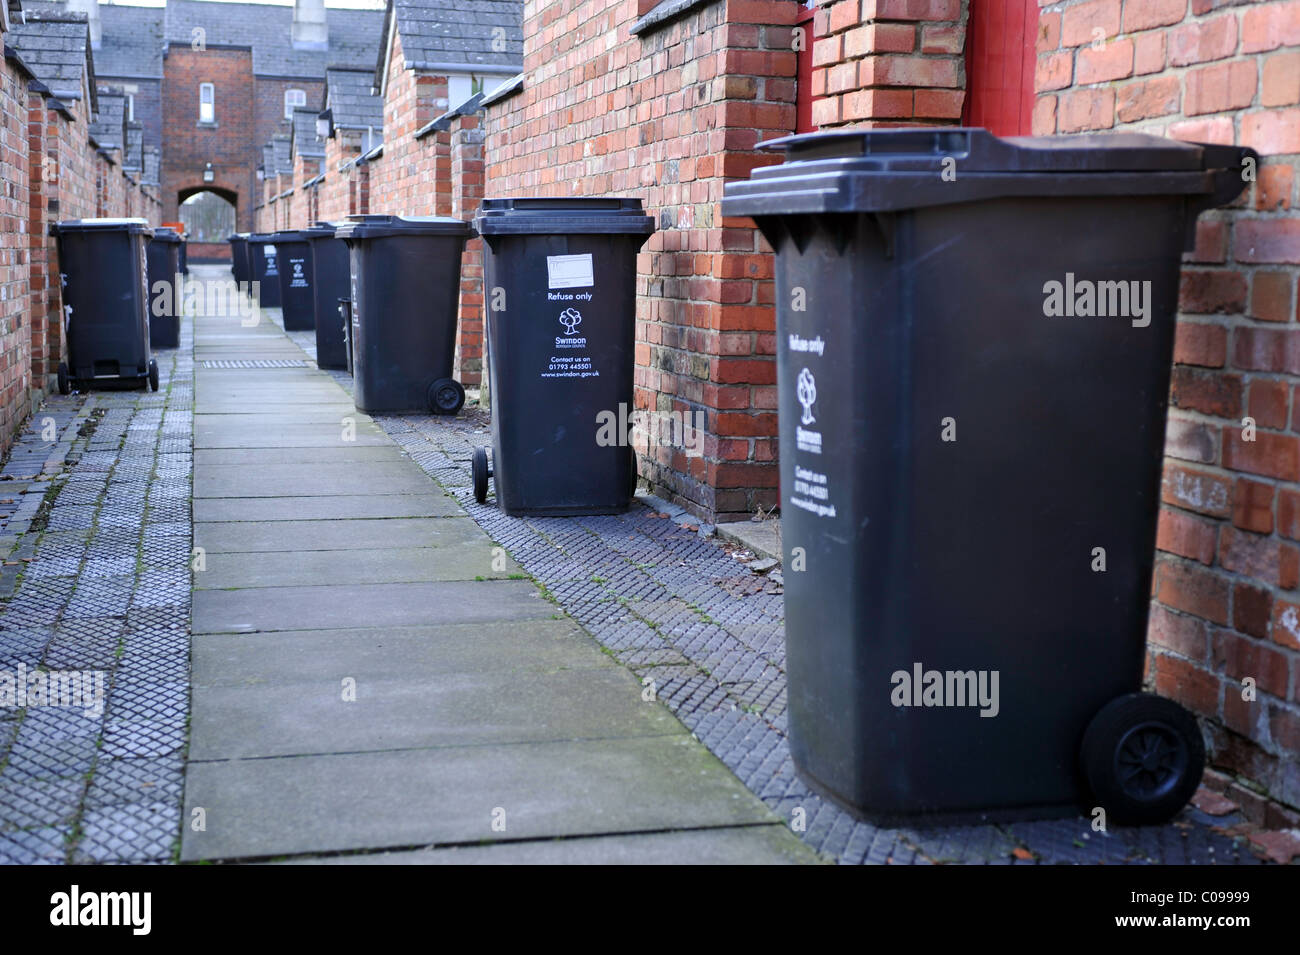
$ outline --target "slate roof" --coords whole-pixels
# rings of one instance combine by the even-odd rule
[[[143,168],[143,126],[138,122],[131,122],[127,124],[126,139],[126,148],[123,159],[123,168],[127,170],[138,171]]]
[[[293,111],[292,140],[292,151],[305,157],[317,158],[325,156],[325,148],[323,142],[317,137],[316,122],[318,111],[313,109],[298,108]]]
[[[97,112],[90,126],[91,133],[102,148],[110,149],[124,147],[126,134],[126,97],[122,93],[100,90],[97,94]]]
[[[95,108],[96,89],[86,14],[46,8],[26,10],[24,23],[15,23],[5,39],[19,54],[24,62],[55,95],[65,98],[81,98],[84,83],[90,89],[91,111]]]
[[[375,78],[372,70],[329,69],[326,75],[326,91],[325,108],[331,110],[333,125],[340,128],[355,129],[373,128],[377,134],[383,129],[383,101],[380,96],[371,94]]]
[[[496,67],[495,73],[512,74],[523,68],[522,18],[523,0],[388,0],[382,36],[387,41],[389,23],[395,12],[407,68],[427,70],[445,68],[449,65],[478,66]],[[380,49],[376,75],[382,81],[386,49]],[[498,51],[493,49],[495,35],[504,40],[504,50]]]
[[[260,3],[216,3],[205,0],[168,0],[165,9],[165,37],[168,42],[190,45],[195,28],[202,28],[207,46],[233,46],[252,47],[254,73],[261,76],[322,77],[329,65],[370,67],[380,43],[383,14],[377,10],[326,8],[329,43],[327,50],[295,49],[292,43],[293,7]]]
[[[163,74],[163,45],[165,8],[100,3],[99,9],[102,36],[100,48],[95,52],[97,74],[102,77],[145,78],[161,78]]]

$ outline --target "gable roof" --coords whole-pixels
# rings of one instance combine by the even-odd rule
[[[283,134],[277,134],[272,137],[271,144],[275,172],[292,172],[292,142],[290,136]]]
[[[126,141],[126,98],[123,93],[101,90],[97,94],[97,110],[90,127],[92,134],[101,147],[108,149],[124,149]]]
[[[209,0],[167,0],[165,11],[165,42],[188,46],[199,29],[207,46],[231,46],[251,48],[254,74],[263,76],[300,77],[323,77],[327,65],[370,66],[379,46],[383,15],[379,10],[327,8],[328,49],[295,49],[292,39],[293,6],[258,3],[216,3]]]
[[[126,128],[126,145],[123,158],[123,166],[124,170],[138,171],[143,168],[144,155],[143,150],[143,128],[140,122],[128,122]]]
[[[293,111],[292,132],[292,153],[310,158],[317,158],[325,156],[325,148],[323,142],[317,137],[316,122],[318,111],[313,109],[298,108]]]
[[[375,74],[379,85],[383,86],[390,41],[390,29],[395,16],[397,33],[401,39],[406,68],[426,71],[469,72],[481,71],[512,75],[523,68],[522,0],[389,0],[384,16],[383,39]]]
[[[46,85],[56,97],[64,99],[82,99],[84,90],[89,90],[89,108],[93,113],[96,103],[96,87],[86,14],[45,7],[26,11],[24,17],[25,22],[12,24],[7,39],[40,81]]]
[[[141,180],[144,183],[156,185],[160,183],[161,154],[157,147],[146,146],[143,153],[143,169]]]
[[[327,71],[324,108],[331,111],[332,122],[335,127],[349,129],[373,129],[376,134],[382,132],[383,118],[383,99],[371,93],[374,83],[374,72],[368,69],[362,70],[333,68]]]

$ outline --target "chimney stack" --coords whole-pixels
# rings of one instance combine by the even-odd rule
[[[101,22],[98,7],[98,0],[68,0],[68,9],[73,12],[81,12],[87,14],[92,50],[100,50],[102,35]]]
[[[328,35],[324,0],[295,0],[292,29],[292,41],[295,49],[318,49],[323,50],[328,48]]]

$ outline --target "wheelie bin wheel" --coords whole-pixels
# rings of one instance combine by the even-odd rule
[[[71,385],[67,363],[60,362],[57,369],[57,376],[58,390],[61,395],[70,395]]]
[[[475,500],[480,504],[484,504],[487,498],[488,484],[491,473],[488,463],[487,450],[481,446],[474,449],[472,460],[473,489]]]
[[[465,390],[459,382],[449,378],[442,378],[433,382],[429,389],[428,396],[428,402],[432,413],[442,415],[455,415],[463,406],[465,399]]]
[[[155,359],[150,359],[148,370],[148,382],[151,391],[156,392],[159,390],[159,371],[157,363]]]
[[[1151,694],[1131,693],[1112,700],[1095,715],[1085,732],[1081,752],[1084,774],[1093,793],[1113,823],[1142,825],[1166,822],[1186,804],[1200,784],[1205,760],[1204,744],[1196,721],[1180,704]]]
[[[638,474],[638,463],[635,449],[630,447],[629,451],[631,462],[630,467],[629,490],[629,497],[635,497],[639,479]]]

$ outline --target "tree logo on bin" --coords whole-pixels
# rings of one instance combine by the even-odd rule
[[[559,315],[559,322],[565,327],[565,334],[571,336],[575,334],[577,326],[581,324],[582,318],[579,312],[573,308],[567,308]]]
[[[810,370],[804,367],[799,374],[797,380],[797,397],[803,408],[801,423],[805,425],[816,423],[811,411],[817,395],[815,379]]]

